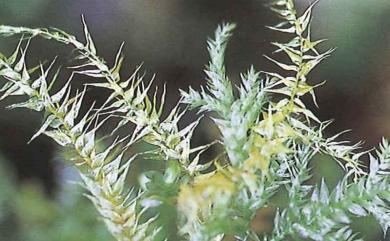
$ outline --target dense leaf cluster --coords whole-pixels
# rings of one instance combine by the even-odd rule
[[[258,71],[252,66],[241,76],[240,84],[234,85],[227,76],[224,58],[227,44],[236,25],[227,23],[219,26],[213,39],[208,40],[210,61],[206,68],[207,84],[198,91],[192,88],[187,91],[181,90],[182,99],[169,113],[166,118],[162,118],[165,90],[159,99],[157,90],[151,94],[152,81],[144,82],[139,66],[129,78],[122,78],[120,74],[123,61],[122,44],[111,67],[99,56],[92,38],[84,21],[85,42],[80,41],[74,36],[57,29],[33,29],[22,27],[0,26],[0,36],[23,35],[22,40],[11,57],[0,56],[0,74],[4,79],[1,99],[16,95],[28,97],[25,102],[13,104],[10,108],[25,107],[45,114],[43,124],[32,139],[43,133],[61,145],[72,149],[76,155],[71,161],[80,173],[89,198],[93,203],[112,234],[120,241],[139,240],[274,240],[358,240],[359,235],[353,232],[350,226],[352,217],[374,216],[386,233],[390,223],[390,185],[388,175],[390,167],[390,146],[384,139],[378,151],[370,154],[370,172],[363,171],[360,159],[365,152],[356,152],[357,146],[338,140],[338,135],[326,138],[322,132],[330,122],[321,122],[302,100],[302,96],[310,94],[315,103],[315,86],[308,82],[308,74],[334,51],[318,52],[317,47],[323,40],[313,41],[310,34],[310,25],[313,3],[299,16],[292,0],[275,0],[269,6],[281,19],[280,23],[269,29],[291,35],[290,41],[283,43],[275,42],[276,53],[283,53],[288,62],[265,56],[282,70],[278,73]],[[28,66],[25,58],[29,41],[37,36],[72,46],[78,52],[72,74],[60,90],[52,90],[59,71],[53,71],[55,60],[48,65]],[[178,123],[187,110],[178,104],[212,113],[214,122],[221,132],[221,140],[204,146],[194,147],[190,145],[194,130],[202,117],[180,130]],[[331,192],[324,181],[319,186],[307,184],[311,176],[310,163],[316,154],[328,154],[344,168],[346,175]],[[164,170],[141,173],[139,188],[127,186],[126,174],[137,155],[129,156],[127,149],[140,141],[156,146],[152,152],[140,153],[163,162]],[[273,232],[266,234],[259,234],[252,230],[251,223],[260,209],[272,206],[272,196],[282,189],[288,192],[288,206],[280,208],[275,216]],[[89,88],[104,88],[111,93],[105,103],[82,110],[85,93]],[[200,154],[214,143],[220,143],[225,151],[216,161],[200,162]],[[73,90],[70,83],[75,74],[96,78],[96,83],[86,83],[84,90]],[[110,120],[118,120],[109,135],[100,134],[103,125]],[[120,130],[132,130],[125,137]]]

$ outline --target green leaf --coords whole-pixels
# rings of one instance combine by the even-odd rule
[[[92,54],[96,54],[96,48],[94,44],[91,36],[89,32],[88,27],[85,20],[84,16],[82,14],[82,22],[84,27],[84,31],[86,42],[86,48],[90,51],[91,51]]]
[[[64,146],[71,144],[72,142],[71,138],[66,134],[60,130],[52,130],[48,131],[44,131],[44,134],[48,136],[58,143],[59,145]]]
[[[55,115],[51,114],[53,115],[49,115],[44,122],[40,128],[33,136],[28,143],[29,143],[35,139],[37,137],[46,131],[46,130],[50,125],[56,118]]]

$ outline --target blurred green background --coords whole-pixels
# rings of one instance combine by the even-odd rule
[[[253,64],[257,70],[277,70],[261,54],[272,54],[270,42],[286,38],[269,31],[263,26],[277,22],[274,15],[263,6],[266,1],[254,0],[113,0],[0,0],[0,24],[34,27],[57,27],[82,37],[81,14],[85,15],[100,55],[112,62],[117,49],[122,41],[126,42],[125,49],[127,73],[131,72],[142,61],[149,77],[156,72],[157,85],[167,82],[168,92],[168,106],[172,106],[179,97],[178,88],[196,87],[204,81],[203,67],[208,61],[205,41],[219,23],[225,21],[236,22],[238,26],[227,52],[227,66],[231,79],[237,81],[240,73]],[[353,129],[343,137],[355,141],[364,140],[364,148],[368,149],[377,144],[382,136],[390,137],[390,0],[321,0],[314,12],[312,28],[314,37],[329,39],[322,47],[337,47],[336,52],[311,75],[311,83],[319,83],[327,79],[327,84],[317,90],[319,109],[310,104],[321,120],[336,119],[328,130],[329,136],[345,129]],[[0,241],[15,241],[56,240],[65,241],[102,240],[109,241],[110,237],[97,219],[93,208],[82,195],[82,190],[68,181],[77,181],[78,177],[58,153],[55,145],[42,136],[28,146],[26,142],[41,124],[40,114],[27,111],[4,111],[5,103],[1,103],[0,108],[0,218]],[[71,56],[69,48],[45,41],[35,40],[30,51],[29,59],[32,63],[58,55],[66,58]],[[314,166],[318,177],[325,175],[329,183],[335,183],[341,174],[339,168],[324,157],[319,157]],[[359,220],[355,228],[363,233],[370,232],[365,240],[383,240],[378,227],[368,220]],[[204,121],[193,143],[204,143],[216,137],[217,131],[210,132],[210,121]],[[9,53],[13,50],[16,40],[0,39],[1,52]],[[298,0],[299,10],[308,5],[309,1]],[[89,79],[80,77],[74,81],[82,84]]]

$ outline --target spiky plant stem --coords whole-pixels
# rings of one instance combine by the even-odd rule
[[[86,44],[79,41],[76,37],[58,29],[47,29],[5,26],[0,25],[0,35],[5,36],[19,35],[33,37],[38,36],[68,45],[70,44],[78,50],[80,55],[76,58],[84,62],[80,65],[72,67],[77,73],[94,77],[102,77],[106,79],[108,83],[85,83],[93,86],[110,89],[113,92],[108,100],[117,99],[112,105],[118,107],[117,111],[125,113],[125,119],[120,125],[130,122],[134,123],[137,127],[134,134],[141,134],[137,136],[154,145],[158,146],[163,155],[165,160],[174,159],[181,163],[184,169],[192,173],[197,171],[197,162],[190,163],[190,154],[206,148],[206,146],[191,150],[189,145],[193,130],[196,127],[197,121],[184,130],[178,130],[177,123],[184,113],[180,113],[178,107],[175,107],[165,121],[159,121],[163,110],[165,89],[161,101],[160,106],[157,110],[156,95],[154,95],[153,104],[147,94],[151,86],[150,84],[145,87],[137,75],[139,68],[135,71],[131,77],[126,80],[121,80],[120,74],[123,58],[121,54],[123,43],[117,54],[114,66],[110,68],[102,58],[97,55],[96,49],[83,17],[84,31],[86,40]],[[85,67],[91,67],[94,69],[85,69]]]
[[[113,235],[120,241],[141,240],[151,240],[146,234],[147,223],[139,224],[140,212],[136,210],[137,206],[137,196],[129,192],[125,186],[125,180],[130,162],[121,165],[123,152],[113,158],[111,157],[113,149],[119,147],[124,140],[114,142],[110,147],[99,153],[96,146],[95,134],[100,125],[88,130],[98,113],[93,114],[89,110],[76,124],[85,91],[77,94],[74,98],[70,97],[70,88],[68,84],[54,95],[49,95],[50,86],[48,86],[47,80],[50,68],[46,69],[42,66],[38,68],[41,72],[37,79],[33,81],[25,63],[25,50],[23,50],[17,65],[11,66],[15,59],[0,59],[1,73],[9,82],[4,85],[2,91],[6,92],[1,98],[5,98],[10,95],[25,95],[30,99],[26,102],[12,105],[9,108],[25,107],[39,111],[44,111],[46,116],[44,124],[32,139],[43,133],[55,140],[60,145],[69,147],[77,153],[77,157],[73,159],[74,163],[83,179],[85,186],[90,193],[89,197],[93,202]]]
[[[20,35],[32,37],[39,36],[65,44],[74,46],[79,52],[78,59],[84,62],[81,65],[73,67],[77,73],[94,77],[102,77],[106,79],[107,83],[88,83],[86,85],[110,89],[112,92],[106,103],[106,109],[116,113],[123,113],[122,120],[118,125],[116,130],[130,122],[136,125],[131,137],[130,143],[134,143],[140,140],[143,140],[158,147],[158,153],[162,154],[162,158],[167,161],[177,161],[180,165],[167,165],[166,176],[168,174],[167,185],[174,185],[170,182],[178,182],[182,177],[187,175],[192,176],[206,168],[209,165],[202,165],[198,164],[199,156],[209,145],[202,146],[191,149],[190,144],[191,139],[194,128],[198,125],[198,120],[192,123],[182,130],[178,129],[178,123],[185,112],[179,110],[178,105],[173,109],[165,120],[159,121],[163,110],[165,88],[161,100],[160,107],[157,108],[156,91],[152,101],[149,98],[148,94],[152,81],[146,87],[138,75],[139,67],[128,80],[121,80],[120,75],[120,70],[122,65],[123,59],[121,55],[123,44],[117,54],[114,66],[110,68],[103,59],[98,56],[91,36],[83,18],[86,45],[79,41],[73,36],[60,30],[56,29],[51,30],[45,29],[35,29],[4,26],[0,26],[0,35],[6,36],[13,35]],[[190,155],[196,153],[198,154],[191,160]],[[153,198],[159,195],[166,195],[154,193]],[[143,189],[148,187],[144,182]],[[148,198],[148,193],[144,198]]]

